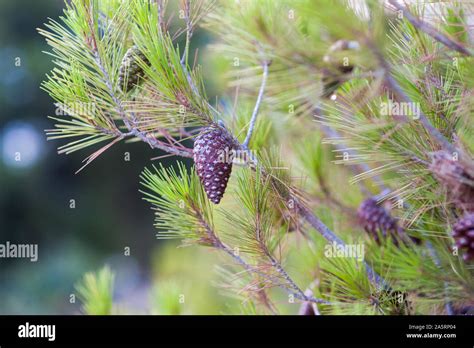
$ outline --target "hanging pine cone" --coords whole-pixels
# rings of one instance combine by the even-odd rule
[[[232,170],[233,151],[235,148],[235,140],[223,129],[215,124],[203,130],[196,138],[193,151],[197,173],[208,197],[213,203],[218,204],[223,196]]]
[[[387,211],[384,207],[378,204],[376,198],[369,198],[362,202],[358,210],[358,214],[359,220],[367,233],[371,234],[377,243],[380,243],[379,236],[389,237],[394,235],[401,236],[403,229],[398,226],[397,222]]]
[[[468,262],[474,259],[474,213],[469,213],[471,214],[467,214],[457,222],[453,225],[453,237],[455,241],[456,246],[463,252],[463,259]]]
[[[443,184],[447,191],[447,195],[452,202],[461,209],[465,211],[474,211],[474,187],[472,183],[474,182],[474,170],[472,162],[469,162],[459,159],[446,151],[443,150],[432,153],[432,161],[430,165],[430,169],[439,182]]]
[[[142,78],[144,74],[143,69],[139,66],[137,57],[146,62],[148,62],[144,54],[134,45],[128,49],[122,61],[119,71],[119,86],[127,92],[131,90],[134,86],[138,84],[140,78]]]

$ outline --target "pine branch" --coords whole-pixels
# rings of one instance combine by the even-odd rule
[[[294,201],[296,212],[305,220],[328,241],[344,248],[346,247],[345,243],[332,231],[314,214],[306,207],[296,195],[289,193],[288,200]],[[370,280],[382,287],[387,288],[388,286],[384,279],[377,274],[369,265],[365,263],[367,274]],[[264,179],[269,174],[259,164],[258,160],[249,156],[252,169],[260,171]],[[283,197],[288,196],[288,190],[280,190],[278,193]],[[241,146],[241,151],[249,151]]]
[[[165,146],[141,132],[133,126],[133,120],[129,120],[127,115],[119,99],[115,94],[107,71],[101,61],[101,58],[97,50],[97,44],[94,43],[96,62],[102,72],[104,82],[108,89],[109,94],[114,103],[117,112],[130,132],[135,135],[143,141],[147,143],[153,148],[157,148],[173,154],[185,157],[192,157],[192,153],[188,151],[179,150],[173,147]],[[335,242],[339,245],[344,246],[344,242],[338,237],[298,200],[297,197],[291,197],[296,203],[296,211],[306,220],[326,239],[331,242]],[[264,61],[263,66],[264,71],[263,74],[262,83],[252,117],[251,126],[247,138],[247,146],[250,139],[258,112],[263,95],[268,72],[269,61]],[[367,272],[370,279],[378,284],[385,286],[385,282],[371,268],[367,266]],[[188,70],[181,64],[188,81],[192,81]],[[201,95],[197,93],[197,88],[191,83],[191,88],[196,95],[194,96],[202,99]],[[240,145],[240,149],[244,152],[250,153],[245,143]],[[256,169],[258,166],[256,159],[252,159],[254,156],[249,156],[252,160],[252,164]],[[91,30],[93,43],[96,39],[93,30]],[[92,27],[92,21],[90,18],[89,22]],[[301,297],[302,292],[297,295]]]
[[[336,139],[341,139],[341,134],[334,128],[324,124],[321,124],[321,129],[325,136],[329,138]],[[334,145],[337,150],[341,152],[347,152],[350,158],[358,158],[358,152],[342,144],[338,143]],[[355,165],[355,169],[352,165],[351,167],[355,175],[362,173],[369,172],[372,170],[367,163],[359,163]],[[383,183],[383,180],[377,175],[373,175],[371,178],[376,185],[380,191],[385,191],[389,188]],[[363,184],[359,182],[359,186],[361,190],[365,195],[371,194]],[[315,110],[315,117],[322,118],[322,111],[318,106]]]
[[[283,288],[296,298],[302,301],[314,303],[331,304],[331,303],[325,300],[306,295],[303,290],[296,285],[296,284],[281,266],[277,263],[273,264],[277,270],[290,285],[290,287],[283,284],[277,285]],[[230,248],[223,244],[220,246],[215,246],[222,250],[234,259],[234,260],[248,271],[257,274],[266,279],[270,280],[275,281],[275,278],[267,274],[257,270],[249,264],[242,258],[234,253]]]
[[[369,40],[367,43],[369,47],[377,58],[381,67],[384,69],[384,73],[385,81],[387,85],[398,98],[399,102],[409,103],[409,105],[414,105],[414,103],[405,92],[393,76],[391,69],[388,63],[378,48]],[[419,119],[422,124],[426,130],[438,143],[438,144],[451,153],[455,153],[456,149],[442,133],[435,127],[431,123],[425,114],[419,109]],[[407,120],[409,119],[405,117]]]
[[[249,272],[257,274],[263,278],[284,289],[298,299],[309,302],[330,304],[326,301],[307,296],[302,291],[274,258],[272,264],[285,281],[283,284],[277,277],[261,271],[256,267],[250,264],[237,254],[219,238],[212,225],[212,213],[209,203],[205,197],[204,191],[194,170],[188,175],[187,169],[181,164],[179,170],[180,176],[172,169],[167,170],[163,167],[154,174],[147,169],[142,175],[143,185],[153,192],[144,192],[147,200],[157,208],[157,222],[156,227],[169,230],[158,234],[168,238],[177,237],[184,238],[185,243],[195,243],[215,248],[225,252]]]
[[[296,203],[297,209],[300,215],[316,230],[329,242],[334,243],[339,246],[345,247],[345,243],[335,234],[315,215],[307,208],[298,201]],[[369,279],[377,284],[382,287],[386,288],[388,285],[385,280],[381,277],[364,261],[364,262]]]
[[[389,3],[393,6],[399,11],[402,11],[403,14],[411,24],[421,31],[422,31],[437,41],[441,43],[445,46],[466,56],[472,56],[472,53],[462,45],[454,41],[440,32],[434,27],[428,23],[416,17],[404,6],[399,3],[398,0],[389,0]]]
[[[188,64],[188,59],[190,42],[193,34],[193,27],[191,22],[190,13],[190,6],[191,8],[190,0],[185,0],[184,3],[184,17],[186,25],[186,40],[185,47],[183,55],[181,59],[181,64],[183,65]]]
[[[151,146],[150,147],[159,149],[174,155],[191,158],[192,156],[192,150],[180,150],[175,147],[166,145],[135,127],[133,120],[129,120],[128,116],[122,105],[122,101],[117,96],[114,91],[110,77],[102,61],[102,59],[97,49],[96,37],[93,28],[92,18],[89,18],[90,32],[91,30],[91,37],[94,43],[93,47],[95,56],[95,61],[102,74],[104,83],[107,87],[109,95],[113,102],[116,111],[129,131],[129,134],[132,134]],[[121,134],[122,138],[125,134]]]
[[[420,121],[431,136],[445,149],[451,153],[456,153],[456,148],[445,137],[437,128],[433,126],[427,117],[424,113],[420,111],[419,119]],[[385,79],[388,86],[398,97],[401,102],[414,103],[407,95],[403,90],[390,72],[387,66],[387,69]]]

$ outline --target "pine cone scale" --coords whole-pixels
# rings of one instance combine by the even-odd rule
[[[455,242],[455,246],[461,250],[464,261],[469,261],[474,260],[474,213],[467,214],[454,224],[452,234]]]

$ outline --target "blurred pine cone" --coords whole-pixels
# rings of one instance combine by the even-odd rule
[[[465,305],[463,306],[454,306],[453,310],[453,314],[456,315],[474,315],[474,305]]]
[[[473,165],[460,159],[456,161],[451,154],[443,150],[432,153],[432,162],[430,165],[430,169],[441,184],[442,183],[446,188],[449,199],[452,200],[455,205],[465,211],[474,212],[474,170]]]
[[[223,129],[215,124],[202,130],[200,134],[196,137],[193,150],[197,173],[208,197],[213,203],[218,204],[223,196],[232,170],[232,161],[234,156],[233,151],[235,148],[235,140]]]
[[[138,58],[146,62],[148,62],[144,54],[134,45],[128,49],[123,58],[119,71],[119,75],[118,79],[119,87],[127,92],[131,90],[134,86],[138,84],[140,77],[141,79],[144,75],[143,69],[139,66],[138,62]]]
[[[378,204],[376,198],[369,198],[363,201],[358,210],[358,218],[367,233],[369,233],[380,245],[380,241],[379,239],[380,235],[387,237],[394,235],[400,236],[404,230],[398,226],[396,219],[391,216],[384,207]]]
[[[474,213],[467,214],[454,224],[453,229],[453,237],[455,241],[455,245],[461,250],[463,251],[463,259],[468,262],[474,259]]]

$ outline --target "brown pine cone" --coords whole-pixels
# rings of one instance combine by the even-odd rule
[[[432,160],[430,165],[430,169],[439,182],[443,184],[446,189],[448,197],[456,206],[465,211],[474,211],[474,187],[471,182],[474,182],[474,167],[471,161],[456,159],[449,152],[442,150],[431,154]]]
[[[358,210],[358,217],[361,224],[364,228],[366,232],[372,236],[379,245],[380,243],[380,235],[384,237],[404,237],[404,231],[398,224],[396,219],[392,217],[388,211],[382,206],[378,204],[376,198],[369,198],[363,201]],[[418,240],[414,238],[411,239],[417,244]],[[398,244],[397,239],[394,239],[395,244]]]
[[[233,151],[235,148],[235,140],[223,129],[219,126],[213,125],[202,130],[195,140],[193,152],[197,173],[208,197],[213,203],[218,204],[223,196],[232,170],[232,161],[234,156]]]
[[[474,213],[469,213],[471,214],[467,214],[454,224],[453,229],[453,237],[455,241],[455,245],[463,252],[463,259],[467,262],[474,260]]]
[[[474,315],[474,305],[465,305],[463,306],[454,306],[453,310],[453,314],[456,315]]]

